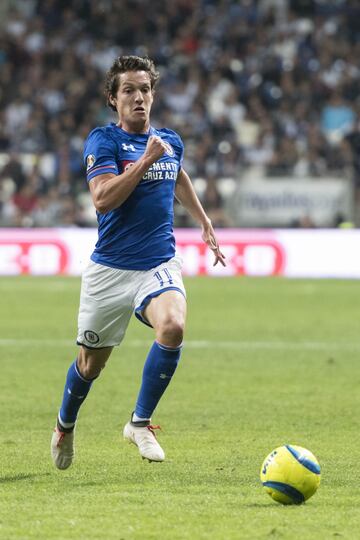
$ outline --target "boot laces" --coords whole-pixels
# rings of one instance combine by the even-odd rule
[[[161,429],[160,425],[149,425],[147,426],[146,426],[148,430],[152,433],[156,440],[156,437],[157,439],[155,432],[153,431],[158,429],[161,430]]]
[[[59,436],[56,446],[59,447],[60,447],[66,435],[66,433],[55,429],[55,431],[57,431],[59,435]]]

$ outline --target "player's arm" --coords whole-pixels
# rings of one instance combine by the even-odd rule
[[[206,214],[202,205],[196,194],[189,176],[182,167],[179,172],[176,184],[175,193],[176,198],[189,213],[192,217],[202,228],[202,238],[207,245],[212,249],[215,257],[214,266],[219,262],[224,266],[226,266],[224,254],[220,250],[220,248],[216,238],[215,233],[210,220]]]
[[[160,137],[154,136],[150,136],[144,153],[132,166],[122,173],[117,175],[111,173],[101,174],[91,179],[89,183],[89,187],[96,210],[102,214],[106,213],[120,206],[129,197],[151,165],[159,159],[164,154],[166,147]]]

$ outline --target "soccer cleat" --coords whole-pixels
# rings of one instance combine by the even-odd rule
[[[160,426],[156,426],[150,425],[150,421],[134,422],[130,421],[125,426],[123,432],[124,439],[125,439],[134,444],[139,448],[139,452],[143,459],[146,459],[150,462],[162,462],[165,458],[165,454],[158,442],[154,430],[157,429],[161,429]]]
[[[54,463],[57,468],[63,470],[68,468],[72,463],[75,454],[74,447],[74,430],[67,432],[61,431],[57,425],[54,430],[51,441],[51,452],[52,458]]]

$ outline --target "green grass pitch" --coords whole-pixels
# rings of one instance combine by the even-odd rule
[[[266,278],[186,279],[189,309],[185,348],[178,370],[153,419],[164,428],[158,437],[168,457],[162,465],[142,461],[136,448],[122,441],[121,431],[134,405],[144,360],[153,333],[133,318],[123,345],[114,351],[108,366],[94,386],[80,413],[76,439],[77,458],[69,471],[56,471],[50,459],[49,444],[68,366],[77,353],[74,345],[80,281],[76,278],[13,277],[0,279],[0,539],[198,540],[358,538],[360,517],[359,464],[360,452],[359,283],[355,281],[313,281]],[[310,448],[322,465],[322,482],[318,492],[306,504],[298,507],[282,507],[271,500],[260,485],[259,470],[264,457],[274,448],[287,442]]]

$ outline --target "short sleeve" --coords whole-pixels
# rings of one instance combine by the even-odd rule
[[[178,161],[178,170],[179,172],[183,165],[184,151],[184,146],[183,142],[181,138],[178,134],[174,132],[175,137],[174,135],[172,142],[172,144],[175,150],[177,159]]]
[[[99,175],[108,173],[119,174],[117,162],[116,163],[117,148],[116,144],[104,129],[98,128],[90,133],[84,145],[84,162],[86,167],[87,181]]]
[[[179,137],[178,136],[179,142],[179,154],[180,152],[179,159],[179,169],[181,168],[183,164],[184,152],[184,145],[182,139]]]

